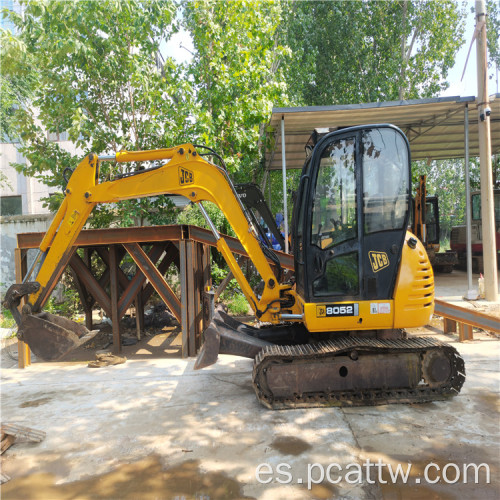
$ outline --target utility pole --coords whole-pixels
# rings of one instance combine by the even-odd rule
[[[486,21],[486,15],[485,0],[475,0],[476,24],[477,73],[478,101],[478,126],[480,161],[481,200],[482,233],[485,292],[486,300],[496,302],[498,298],[497,256],[496,247],[492,168],[491,153],[490,110],[488,95],[487,54]]]

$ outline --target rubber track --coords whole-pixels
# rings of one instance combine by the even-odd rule
[[[267,346],[255,357],[253,372],[253,385],[258,399],[265,406],[272,409],[303,408],[329,406],[359,406],[398,403],[415,403],[447,399],[459,393],[465,379],[465,370],[464,361],[454,347],[430,338],[414,337],[403,339],[362,339],[354,337],[344,337],[321,343],[291,346]],[[266,378],[266,368],[275,363],[302,361],[309,359],[316,361],[331,358],[348,353],[354,349],[364,354],[379,354],[418,353],[422,355],[433,350],[443,352],[449,358],[452,372],[447,381],[437,388],[422,384],[410,389],[406,388],[392,389],[368,389],[329,393],[319,393],[297,395],[291,394],[287,397],[275,398],[267,387]]]

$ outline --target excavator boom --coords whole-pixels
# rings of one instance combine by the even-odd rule
[[[281,300],[285,292],[289,297],[293,292],[290,286],[279,283],[260,245],[256,231],[249,223],[243,207],[225,170],[207,161],[199,155],[193,145],[185,144],[177,147],[159,150],[130,152],[122,151],[111,157],[99,157],[94,154],[88,155],[75,169],[65,190],[65,197],[40,245],[38,260],[43,261],[35,281],[12,286],[6,295],[5,306],[12,310],[19,327],[19,338],[26,340],[34,352],[45,359],[57,359],[81,343],[80,338],[87,338],[88,333],[72,322],[62,322],[48,321],[46,315],[38,315],[71,258],[74,243],[93,209],[98,204],[169,193],[182,195],[199,205],[215,235],[218,249],[223,255],[257,317],[263,321],[275,323],[281,321]],[[261,297],[257,298],[226,243],[209,219],[202,204],[203,200],[213,202],[227,215],[228,220],[264,281],[265,287]],[[166,161],[161,166],[138,172],[123,178],[99,183],[99,166],[101,160],[121,162]],[[17,309],[21,299],[28,294],[28,301],[20,316]],[[297,306],[289,306],[287,312],[298,312]]]

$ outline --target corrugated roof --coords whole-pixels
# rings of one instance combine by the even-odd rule
[[[288,108],[273,108],[271,119],[269,124],[272,128],[271,137],[274,147],[266,155],[266,169],[282,169],[281,148],[281,118],[285,119],[285,151],[287,168],[302,168],[305,158],[304,146],[315,128],[333,128],[376,123],[390,123],[402,129],[409,139],[413,160],[428,160],[464,157],[464,111],[467,106],[469,110],[469,153],[471,157],[479,155],[476,97],[447,97],[402,101],[396,101],[329,106],[319,106]],[[492,154],[500,153],[500,94],[490,95]]]

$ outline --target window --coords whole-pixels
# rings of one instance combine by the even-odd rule
[[[334,140],[323,151],[317,181],[312,213],[311,242],[322,249],[334,246],[357,236],[356,186],[355,163],[355,142],[354,137]]]
[[[363,134],[363,205],[365,217],[365,234],[379,231],[401,229],[404,223],[409,201],[409,183],[408,158],[406,145],[402,137],[391,129],[374,129]]]
[[[48,141],[54,142],[67,141],[68,139],[68,133],[65,131],[60,133],[58,132],[47,132],[47,137]]]
[[[0,198],[0,215],[3,216],[22,215],[22,196],[4,196]]]

